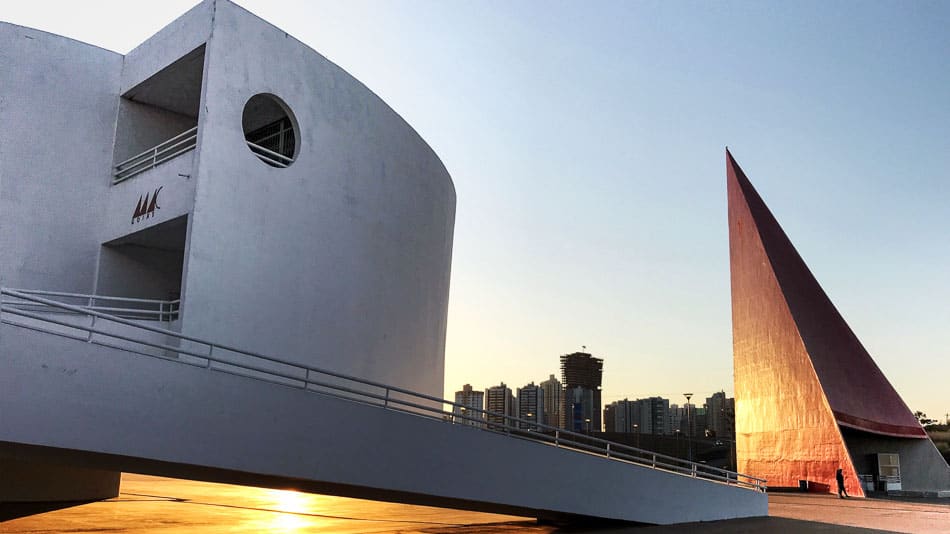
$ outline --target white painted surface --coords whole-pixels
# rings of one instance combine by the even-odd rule
[[[98,239],[110,177],[114,123],[118,98],[118,86],[123,57],[118,54],[41,31],[0,23],[0,219],[0,285],[88,293],[92,290],[99,243]]]
[[[0,28],[2,72],[18,74],[0,78],[0,119],[10,126],[0,131],[0,285],[88,293],[99,287],[108,293],[167,298],[168,280],[128,282],[151,271],[100,251],[100,245],[185,214],[189,216],[182,280],[182,332],[200,337],[224,339],[237,346],[441,396],[455,198],[454,184],[439,159],[413,129],[366,87],[308,47],[228,1],[205,0],[124,57],[57,36],[4,24]],[[172,135],[188,125],[187,117],[159,112],[118,98],[204,43],[205,58],[196,150],[111,187],[113,162]],[[254,93],[275,93],[291,107],[300,127],[298,160],[288,169],[275,169],[260,162],[245,145],[241,123],[244,104]],[[150,218],[131,222],[137,199],[160,188],[159,207]],[[174,87],[167,79],[157,86]]]
[[[195,152],[191,151],[109,188],[107,195],[107,212],[98,228],[100,242],[105,243],[190,213],[193,207],[195,186],[193,177]],[[150,217],[133,222],[133,216],[138,200],[148,194],[152,194],[160,187],[158,208]]]
[[[362,84],[303,44],[233,4],[220,0],[215,7],[213,32],[206,49],[206,74],[199,130],[196,194],[183,298],[183,333],[228,341],[234,346],[442,396],[444,351],[455,198],[454,186],[441,161],[411,127]],[[288,169],[267,166],[245,147],[241,120],[245,103],[256,93],[274,93],[290,106],[300,126],[299,155]]]

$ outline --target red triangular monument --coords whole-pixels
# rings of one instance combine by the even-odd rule
[[[842,468],[849,495],[865,495],[857,474],[873,474],[869,458],[874,452],[887,453],[915,447],[928,436],[828,298],[738,164],[726,150],[735,380],[737,451],[738,471],[767,479],[770,487],[797,487],[802,479],[814,486],[835,488],[835,470]]]

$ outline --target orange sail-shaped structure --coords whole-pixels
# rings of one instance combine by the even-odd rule
[[[738,164],[726,150],[731,271],[738,471],[768,479],[770,487],[797,487],[803,479],[815,487],[835,487],[835,470],[842,469],[848,494],[862,496],[865,492],[858,475],[877,475],[877,453],[898,454],[902,459],[904,484],[929,490],[950,489],[950,470],[913,415],[833,305]]]

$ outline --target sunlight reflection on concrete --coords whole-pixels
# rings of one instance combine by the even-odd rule
[[[550,534],[557,528],[537,524],[533,519],[419,506],[402,505],[280,490],[207,483],[130,474],[123,474],[119,498],[49,512],[0,523],[0,533],[9,534],[121,532],[134,534],[235,533],[334,533],[347,534],[404,533],[493,534],[507,532]],[[858,527],[917,533],[950,533],[950,499],[941,499],[936,503],[920,503],[873,499],[838,500],[834,495],[796,494],[771,494],[770,499],[770,517],[640,528],[617,528],[610,532],[655,533],[724,534],[734,532],[872,532]],[[569,532],[586,532],[582,525],[574,525]],[[593,532],[607,533],[594,527]]]
[[[515,530],[522,532],[551,532],[550,528],[537,526],[533,519],[500,515],[368,501],[290,491],[198,482],[123,473],[119,498],[54,511],[4,522],[0,530],[4,533],[86,532],[117,531],[135,534],[153,532],[165,534],[226,532],[237,533],[349,533],[419,532],[471,531],[467,527],[478,525],[478,531],[497,532]]]

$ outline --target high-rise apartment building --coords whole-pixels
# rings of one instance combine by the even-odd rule
[[[600,430],[600,414],[595,407],[594,392],[587,388],[578,386],[564,389],[564,413],[563,417],[565,421],[563,428],[578,433],[588,433]]]
[[[703,437],[707,428],[707,419],[705,406],[700,407],[696,407],[694,413],[691,409],[690,428],[690,435],[694,437]]]
[[[681,429],[682,421],[685,421],[685,410],[677,404],[670,404],[668,415],[668,419],[667,434],[672,435],[676,433],[676,431]]]
[[[484,409],[484,392],[479,390],[474,390],[470,384],[465,384],[462,390],[455,393],[455,400],[456,406],[453,407],[453,414],[455,417],[455,422],[472,426],[483,426],[484,414],[480,411]]]
[[[677,408],[679,411],[678,416],[679,422],[678,426],[672,429],[674,434],[678,429],[682,435],[696,436],[702,434],[705,427],[705,410],[700,411],[695,404],[689,403]],[[700,417],[702,420],[700,423]]]
[[[635,414],[632,418],[632,424],[637,424],[639,433],[658,434],[665,434],[669,433],[667,425],[669,418],[669,400],[661,397],[649,397],[651,398],[637,399],[635,407]]]
[[[592,356],[590,353],[577,352],[560,356],[562,380],[564,391],[561,408],[561,427],[577,432],[592,432],[601,430],[601,418],[602,414],[601,391],[603,368],[603,360]]]
[[[735,435],[735,411],[734,398],[727,398],[723,391],[714,394],[706,399],[706,429],[710,431],[710,434],[719,437],[729,437]]]
[[[670,414],[669,400],[661,397],[651,397],[643,399],[617,401],[607,406],[604,411],[604,419],[605,431],[610,432],[653,434],[669,434]]]
[[[525,421],[529,421],[535,423],[544,423],[544,411],[545,401],[543,389],[532,382],[517,390],[518,418]],[[517,426],[521,429],[538,431],[540,429],[535,425],[519,422]]]
[[[556,379],[555,375],[551,374],[548,380],[541,382],[540,386],[543,391],[544,401],[544,418],[543,423],[549,426],[556,427],[561,425],[560,419],[563,391],[561,382]]]
[[[517,417],[517,405],[511,389],[503,382],[499,385],[488,388],[485,392],[485,408],[489,413],[485,415],[490,428],[503,427],[514,423],[513,421],[507,422],[504,416]]]
[[[625,433],[630,432],[632,427],[631,414],[631,406],[634,402],[627,399],[613,402],[604,407],[604,413],[603,422],[605,432],[616,432]]]
[[[603,416],[604,432],[620,432],[623,430],[617,430],[625,428],[625,421],[623,421],[623,411],[621,404],[627,402],[625,398],[623,401],[616,401],[605,406]]]
[[[691,403],[680,406],[675,404],[670,405],[669,412],[669,427],[667,434],[673,435],[679,433],[684,436],[688,435],[693,436],[698,435],[702,435],[705,429],[705,410],[697,407],[697,405]]]

